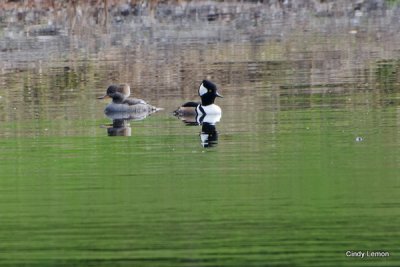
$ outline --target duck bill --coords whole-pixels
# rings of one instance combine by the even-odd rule
[[[104,95],[104,96],[97,97],[97,99],[102,99],[109,98],[109,96],[108,95]]]
[[[216,96],[219,97],[223,98],[223,96],[217,92],[216,91]]]

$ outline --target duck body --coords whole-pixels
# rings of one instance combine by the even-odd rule
[[[204,105],[198,105],[196,108],[196,113],[199,115],[220,115],[222,114],[222,110],[221,109],[218,105],[214,104],[210,104],[212,105],[202,106]]]
[[[104,111],[107,115],[114,113],[153,113],[162,109],[156,107],[149,104],[145,101],[141,99],[135,98],[128,98],[130,95],[130,89],[129,85],[125,84],[119,85],[110,85],[107,90],[105,95],[98,99],[103,99],[107,97],[112,98],[112,102],[107,105]]]
[[[211,82],[207,80],[203,80],[199,88],[198,92],[201,99],[201,103],[197,102],[186,102],[176,110],[175,110],[173,114],[180,117],[196,116],[209,115],[221,115],[222,111],[220,107],[214,103],[216,97],[223,97],[217,91],[217,87]]]
[[[201,103],[195,102],[186,102],[173,112],[174,115],[177,116],[196,116],[197,114],[197,107],[202,104]]]
[[[117,112],[124,113],[136,113],[151,112],[155,112],[161,109],[158,108],[153,106],[146,103],[140,103],[132,105],[131,105],[124,103],[117,103],[111,102],[111,103],[107,105],[104,111],[106,114],[113,113],[119,113]]]

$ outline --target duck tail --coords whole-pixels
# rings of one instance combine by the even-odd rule
[[[164,108],[154,107],[156,106],[151,106],[151,110],[155,112],[157,112],[163,110],[164,110]]]
[[[180,108],[177,109],[172,112],[172,114],[175,116],[179,116],[181,113]]]

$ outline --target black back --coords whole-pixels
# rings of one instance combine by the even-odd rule
[[[195,102],[187,102],[183,104],[182,107],[196,107],[201,103]]]

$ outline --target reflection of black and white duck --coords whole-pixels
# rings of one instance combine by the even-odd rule
[[[207,147],[212,147],[218,144],[218,132],[216,129],[216,124],[220,121],[221,117],[221,114],[207,115],[200,114],[202,115],[188,116],[179,116],[179,117],[186,125],[191,126],[201,125],[202,129],[200,135],[200,137],[201,145],[206,148]]]
[[[212,124],[207,122],[203,122],[202,126],[202,130],[200,134],[201,144],[204,147],[212,147],[218,144],[218,132],[217,132],[215,124]]]
[[[130,95],[130,86],[126,84],[119,85],[110,85],[107,90],[105,95],[97,98],[99,99],[103,99],[108,97],[112,98],[112,102],[106,106],[104,111],[107,115],[115,113],[123,113],[127,114],[134,113],[151,114],[161,109],[156,107],[155,107],[145,102],[144,100],[135,98],[128,98]]]
[[[201,103],[195,102],[187,102],[174,111],[174,115],[180,117],[202,115],[221,115],[222,113],[221,109],[218,105],[214,104],[216,97],[223,97],[218,93],[216,85],[211,82],[207,80],[203,80],[198,90],[198,93],[201,99]]]

